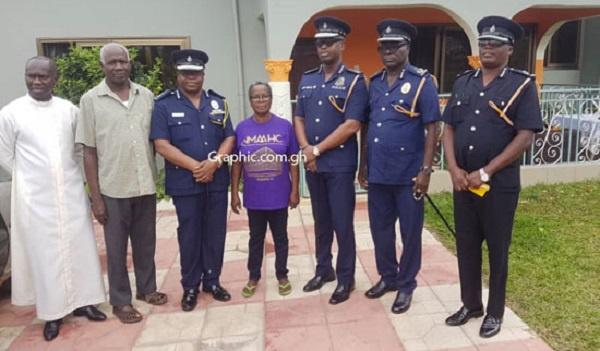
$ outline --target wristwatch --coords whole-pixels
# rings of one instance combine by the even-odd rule
[[[312,152],[315,157],[316,157],[320,156],[320,152],[317,146],[315,146],[317,145],[313,146]]]
[[[430,174],[434,172],[433,168],[430,166],[423,166],[420,168],[420,172],[424,172],[424,173],[429,175]]]
[[[480,177],[481,181],[485,182],[489,182],[490,178],[489,174],[482,168],[479,169]]]

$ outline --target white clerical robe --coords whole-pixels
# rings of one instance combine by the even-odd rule
[[[78,110],[70,101],[54,97],[45,102],[36,100],[29,96],[14,100],[0,111],[0,165],[12,172],[11,251],[12,277],[12,302],[16,305],[36,305],[38,319],[49,320],[61,318],[79,307],[104,302],[106,298],[105,291],[91,219],[90,205],[84,189],[84,179],[78,162],[74,139]]]

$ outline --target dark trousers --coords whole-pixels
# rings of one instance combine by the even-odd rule
[[[128,240],[131,239],[132,255],[137,293],[149,294],[156,291],[156,270],[154,261],[156,242],[156,194],[143,196],[130,198],[113,198],[103,195],[107,213],[107,220],[104,225],[104,233],[107,257],[107,265],[109,288],[110,304],[119,307],[131,304],[132,295],[127,267],[127,252]]]
[[[181,274],[182,276],[181,283],[184,290],[197,289],[202,281],[206,288],[219,284],[219,278],[223,265],[226,231],[226,218],[228,203],[226,191],[196,194],[187,196],[173,196],[173,202],[175,206],[179,224],[177,232],[180,251]]]
[[[250,280],[258,281],[261,277],[261,270],[264,252],[264,243],[268,224],[272,233],[275,249],[275,264],[276,276],[278,280],[287,279],[288,239],[287,227],[288,213],[287,208],[273,210],[256,210],[248,209],[249,225],[250,229],[248,267]]]
[[[465,306],[469,309],[482,308],[482,285],[481,278],[482,256],[482,244],[484,239],[487,243],[489,254],[490,277],[489,282],[490,292],[487,313],[499,318],[503,317],[505,305],[505,297],[508,268],[508,256],[512,235],[512,230],[519,193],[490,192],[483,198],[469,192],[454,192],[454,211],[461,292],[461,298]]]
[[[332,258],[332,247],[334,232],[339,247],[336,267],[339,284],[351,284],[354,278],[356,259],[356,248],[353,222],[355,203],[354,172],[332,173],[317,173],[307,172],[306,177],[311,198],[312,211],[315,224],[316,248],[316,256],[317,262],[316,275],[324,276],[333,273]]]
[[[378,272],[384,281],[388,284],[397,286],[400,292],[412,293],[417,286],[416,277],[421,267],[421,255],[422,234],[424,215],[424,201],[416,201],[413,197],[412,185],[384,185],[370,183],[368,189],[368,203],[370,227],[375,249],[376,264]],[[395,223],[398,218],[400,222],[400,232],[403,248],[400,261],[397,260]]]

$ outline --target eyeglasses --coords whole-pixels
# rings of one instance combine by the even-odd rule
[[[493,48],[498,48],[504,45],[508,45],[510,43],[495,39],[482,39],[478,41],[478,46],[480,47],[484,47],[489,46]]]
[[[342,40],[343,39],[337,38],[317,38],[315,42],[315,46],[318,48],[324,45],[327,47],[330,47],[336,43]]]
[[[378,47],[377,46],[377,51],[380,53],[391,52],[389,53],[394,53],[403,47],[407,46],[409,44],[405,42],[405,43],[385,44]]]
[[[253,102],[260,101],[266,101],[270,100],[272,96],[270,95],[255,95],[257,96],[252,96],[250,97],[251,101],[255,101]]]

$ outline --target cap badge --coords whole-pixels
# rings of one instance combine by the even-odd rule
[[[385,28],[385,33],[391,33],[392,31],[391,27],[389,26],[387,26],[386,30]]]
[[[193,57],[189,56],[188,55],[187,62],[192,62],[192,58]]]
[[[491,33],[495,32],[495,25],[492,25],[490,28],[490,32],[493,32]]]
[[[328,27],[326,22],[324,22],[323,25],[322,29],[323,27],[323,29],[327,29],[327,27]]]
[[[409,93],[411,88],[411,84],[408,82],[407,82],[403,84],[401,88],[401,93],[403,94],[407,94]]]
[[[217,109],[219,108],[219,105],[217,101],[216,100],[212,100],[211,103],[211,107],[216,110]]]

